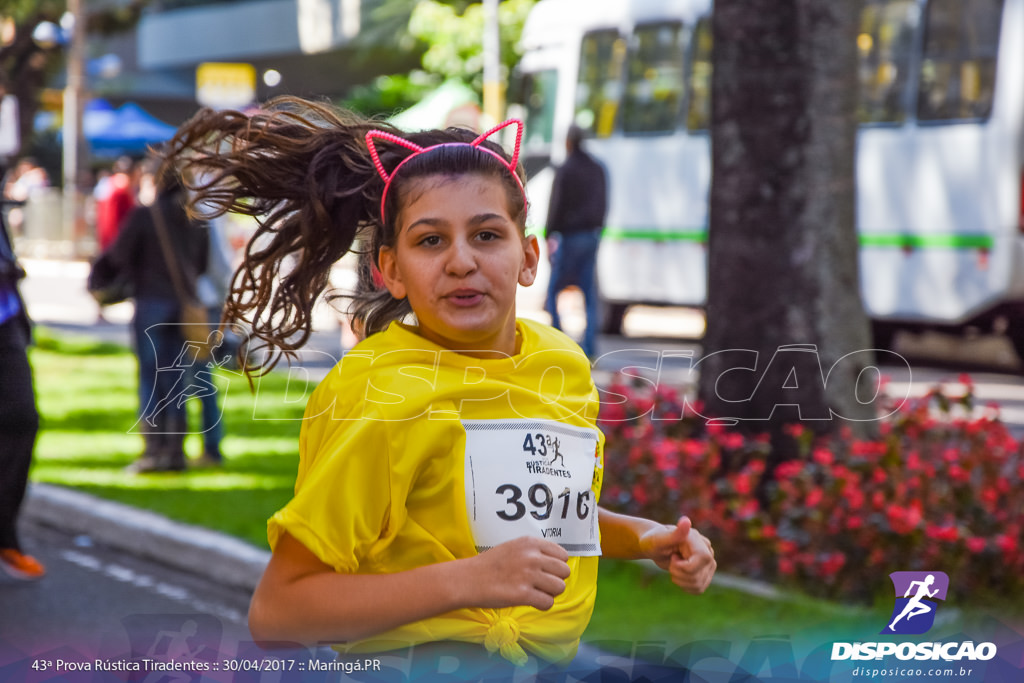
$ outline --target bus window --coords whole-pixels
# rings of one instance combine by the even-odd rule
[[[557,70],[552,69],[531,73],[526,73],[521,76],[520,91],[521,103],[525,110],[525,130],[523,144],[528,147],[549,145],[552,141],[556,92],[558,80]]]
[[[921,120],[942,120],[984,118],[990,114],[994,89],[1002,0],[932,0],[927,5],[925,21],[925,37],[916,115]]]
[[[710,127],[711,107],[712,45],[712,32],[709,18],[702,18],[697,25],[691,43],[690,68],[688,78],[689,93],[687,115],[687,128],[692,131],[706,130]]]
[[[634,42],[628,58],[627,81],[623,107],[623,132],[628,133],[657,133],[674,131],[678,123],[683,93],[683,60],[682,27],[677,23],[638,26],[635,31]]]
[[[574,119],[576,124],[596,137],[609,137],[613,131],[621,94],[621,77],[626,48],[625,40],[615,30],[603,30],[585,34],[581,44],[581,52],[576,94],[576,109]]]
[[[858,114],[860,122],[903,122],[906,117],[905,95],[908,79],[914,34],[918,21],[919,12],[917,0],[868,0],[862,11],[860,29],[857,39],[859,62],[860,98]]]

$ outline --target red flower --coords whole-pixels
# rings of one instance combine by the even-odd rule
[[[633,486],[632,491],[632,496],[635,501],[641,505],[645,505],[648,501],[648,496],[646,490],[638,483]]]
[[[968,482],[970,479],[970,473],[958,464],[952,464],[949,469],[949,475],[952,480],[960,482]]]
[[[1004,555],[1010,555],[1015,554],[1018,548],[1018,542],[1014,535],[1007,533],[999,535],[996,539],[996,545]]]
[[[761,530],[761,534],[762,538],[769,539],[773,539],[777,537],[777,531],[776,527],[770,524],[765,524]]]
[[[678,465],[678,452],[675,444],[668,440],[663,439],[654,444],[653,448],[653,452],[657,468],[663,472],[667,472],[674,471]]]
[[[886,450],[886,444],[882,442],[866,441],[855,441],[852,445],[852,452],[856,455],[883,455]]]
[[[894,532],[902,534],[908,534],[918,527],[922,519],[921,503],[918,501],[912,501],[908,507],[904,508],[894,504],[890,504],[886,509],[886,514],[890,527]]]
[[[741,472],[734,477],[733,481],[733,485],[737,493],[741,495],[748,495],[753,491],[753,486],[751,478],[748,474]]]
[[[717,422],[708,422],[705,428],[707,433],[712,436],[717,436],[725,433],[725,425],[721,423]]]
[[[817,464],[824,466],[832,465],[834,461],[834,456],[828,449],[822,448],[817,448],[813,451],[812,458]]]
[[[795,478],[799,475],[803,468],[803,464],[798,461],[793,460],[781,463],[776,467],[775,476],[777,480],[786,480]]]
[[[737,519],[746,520],[753,518],[757,513],[759,507],[757,501],[752,499],[749,499],[739,506],[736,512]]]
[[[805,505],[808,507],[815,507],[819,505],[824,497],[824,491],[819,487],[814,487],[809,491],[805,500]]]
[[[621,422],[627,419],[626,411],[623,406],[623,402],[617,403],[601,403],[599,409],[599,420],[603,422]]]
[[[977,554],[983,551],[986,547],[986,543],[985,539],[978,537],[972,537],[967,539],[966,540],[966,545],[969,551],[974,554]]]
[[[707,445],[704,443],[696,439],[688,439],[683,442],[683,450],[685,455],[691,462],[695,461],[707,453]]]
[[[787,557],[780,557],[778,560],[778,568],[780,572],[785,575],[790,575],[794,574],[796,569],[794,561]]]
[[[917,450],[911,450],[907,457],[906,464],[906,468],[910,471],[916,472],[922,469],[922,462]]]
[[[794,438],[800,438],[804,433],[806,431],[803,425],[799,423],[787,424],[789,425],[784,426],[783,431],[790,436]]]
[[[838,551],[829,554],[821,564],[821,571],[824,577],[830,578],[836,575],[846,563],[846,555]]]
[[[722,440],[723,447],[733,450],[737,450],[743,447],[745,441],[742,435],[736,432],[732,432],[725,435]]]
[[[947,526],[927,525],[925,533],[930,538],[941,541],[950,542],[955,542],[959,536],[956,526],[951,525]]]

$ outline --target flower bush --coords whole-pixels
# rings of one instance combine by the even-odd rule
[[[798,445],[799,457],[773,466],[768,435],[747,436],[699,417],[700,409],[676,390],[614,383],[606,389],[612,400],[603,401],[599,424],[606,435],[604,504],[612,509],[668,521],[687,513],[699,529],[713,539],[721,569],[798,588],[804,592],[836,599],[867,601],[892,592],[889,572],[903,570],[939,570],[950,575],[950,591],[999,599],[1024,592],[1024,459],[1021,445],[1010,435],[993,404],[975,412],[971,380],[962,375],[965,393],[951,397],[937,387],[921,398],[890,406],[893,412],[881,422],[878,438],[857,441],[845,428],[838,435],[821,437],[797,424],[786,428]]]

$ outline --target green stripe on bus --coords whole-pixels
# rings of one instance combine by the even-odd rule
[[[969,248],[992,249],[995,245],[995,238],[989,235],[940,234],[925,235],[881,233],[859,234],[859,245],[869,247],[917,248]],[[617,228],[606,228],[602,233],[604,239],[617,240],[641,240],[659,242],[685,242],[706,243],[708,232],[702,230],[680,231],[632,230]],[[543,234],[543,228],[539,228],[530,231],[539,235]]]
[[[634,230],[628,230],[616,228],[606,228],[602,234],[604,239],[627,240],[670,241],[682,241],[703,243],[707,241],[707,232],[703,230],[681,231]]]
[[[859,239],[861,246],[878,247],[921,248],[972,248],[993,249],[995,242],[994,236],[986,235],[970,235],[944,234],[924,235],[902,234],[860,234]]]

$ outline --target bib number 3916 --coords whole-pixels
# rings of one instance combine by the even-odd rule
[[[481,551],[521,536],[544,538],[557,543],[574,556],[601,555],[598,539],[596,501],[591,487],[595,479],[597,431],[545,420],[465,420],[462,424],[466,430],[465,482],[467,510],[477,549]]]

